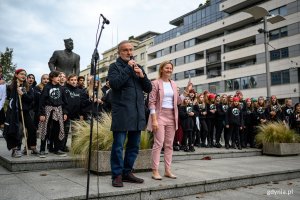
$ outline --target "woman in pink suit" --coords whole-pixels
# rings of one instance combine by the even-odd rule
[[[171,166],[173,150],[173,143],[175,132],[178,127],[178,105],[180,105],[185,96],[188,95],[188,91],[192,88],[192,84],[189,82],[184,92],[184,95],[179,95],[177,91],[177,87],[174,81],[171,80],[173,69],[173,64],[169,61],[165,61],[160,64],[159,71],[159,79],[152,81],[152,90],[149,95],[149,102],[150,116],[148,121],[148,125],[147,129],[153,132],[154,136],[154,144],[152,150],[152,178],[156,180],[161,180],[162,178],[160,175],[158,170],[159,166],[161,149],[164,147],[165,177],[171,178],[175,179],[176,177],[171,171]]]

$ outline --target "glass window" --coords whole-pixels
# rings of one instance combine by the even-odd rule
[[[280,36],[280,30],[278,29],[276,30],[270,31],[270,40],[278,39]]]
[[[282,72],[282,84],[285,84],[290,83],[290,77],[289,70],[285,70],[283,71]]]
[[[280,50],[274,50],[270,52],[270,60],[275,60],[280,59]]]
[[[280,71],[278,72],[272,72],[271,75],[271,85],[280,85],[281,83],[281,72]]]
[[[233,82],[233,86],[234,90],[238,90],[241,89],[240,85],[241,87],[240,78],[236,78],[238,79],[234,79]]]
[[[282,16],[286,16],[287,14],[287,10],[286,6],[282,6],[284,7],[280,7],[279,10],[279,14]]]
[[[145,54],[146,53],[141,53],[140,58],[141,56],[141,60],[144,60]]]
[[[162,51],[161,50],[156,52],[156,57],[158,58],[162,56]]]
[[[196,76],[204,75],[204,68],[199,68],[195,70]]]
[[[289,53],[288,48],[284,48],[282,49],[281,50],[281,58],[285,58],[289,57]]]
[[[241,81],[242,89],[248,89],[249,87],[249,79],[248,81],[249,77],[244,77],[240,79],[242,80]]]
[[[279,30],[281,30],[281,37],[284,37],[288,35],[287,27],[283,27]]]
[[[221,88],[220,87],[220,83],[218,82],[211,82],[213,83],[209,83],[208,87],[210,88],[208,88],[210,92],[215,93],[217,93],[217,89]]]
[[[225,91],[232,91],[233,89],[233,84],[232,80],[225,80]]]
[[[256,88],[257,84],[257,76],[250,76],[249,79],[249,88]]]

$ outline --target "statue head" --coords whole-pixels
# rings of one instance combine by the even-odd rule
[[[72,51],[74,46],[73,45],[73,41],[70,37],[69,39],[64,39],[65,46],[66,50],[71,51]]]

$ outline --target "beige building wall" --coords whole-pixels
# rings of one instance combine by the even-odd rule
[[[300,4],[299,0],[272,0],[268,1],[258,0],[228,0],[220,3],[220,9],[224,11],[232,11],[229,15],[218,21],[163,42],[156,44],[148,49],[148,60],[146,68],[151,69],[148,74],[149,79],[155,79],[157,75],[157,67],[163,60],[172,60],[193,54],[202,54],[204,57],[189,63],[184,63],[174,67],[174,73],[185,72],[194,69],[203,67],[204,71],[204,75],[193,77],[191,79],[194,85],[207,85],[214,82],[218,82],[224,86],[225,81],[231,79],[260,74],[265,74],[266,70],[265,63],[258,62],[248,66],[229,70],[224,70],[226,63],[231,63],[239,60],[243,61],[247,58],[255,58],[259,55],[265,55],[264,43],[250,45],[236,50],[226,51],[226,47],[235,44],[239,44],[249,41],[258,41],[257,37],[261,37],[264,35],[257,32],[258,28],[263,28],[263,24],[259,21],[255,21],[253,17],[249,14],[236,9],[239,7],[243,7],[242,11],[246,9],[248,5],[252,3],[269,10],[275,9],[286,5],[288,10],[292,9],[290,4]],[[277,95],[279,98],[294,97],[299,98],[300,90],[299,83],[294,81],[289,84],[271,86],[271,94]],[[270,61],[270,73],[281,70],[292,70],[291,60],[298,63],[300,62],[300,52],[293,52],[293,57]],[[296,34],[270,41],[269,51],[271,51],[295,45],[300,45],[300,36],[299,32]],[[212,77],[208,78],[207,71],[209,67],[207,55],[210,51],[216,51],[219,50],[221,54],[220,58],[221,72],[220,76]],[[156,58],[156,53],[170,47],[195,38],[199,39],[208,38],[207,40],[188,48],[173,52]],[[300,15],[299,11],[284,16],[285,20],[274,24],[268,23],[268,29],[272,30],[287,26],[294,24],[300,24]],[[241,89],[246,97],[266,96],[266,87],[249,89]],[[179,80],[175,80],[179,87],[185,87],[189,78]],[[230,94],[235,91],[223,91],[222,92]],[[244,27],[232,32],[230,31],[239,27]],[[290,74],[292,80],[293,71]],[[297,73],[297,69],[294,71]]]

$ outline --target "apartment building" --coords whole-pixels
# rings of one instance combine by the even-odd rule
[[[160,34],[158,33],[150,31],[149,31],[147,32],[135,37],[133,36],[129,37],[128,39],[134,47],[134,58],[137,62],[139,64],[144,67],[145,65],[146,67],[147,59],[147,49],[154,44],[154,36],[156,36]],[[115,46],[111,48],[102,53],[102,59],[98,61],[96,69],[96,73],[99,77],[101,81],[102,84],[104,84],[107,76],[109,65],[114,62],[118,56],[118,51],[117,46]],[[80,75],[85,77],[86,81],[88,76],[89,77],[91,69],[91,65],[90,65],[85,69],[80,72]]]
[[[165,60],[171,60],[174,65],[174,69],[173,78],[181,88],[185,87],[190,77],[194,85],[196,90],[200,93],[205,90],[221,94],[221,93],[234,94],[236,90],[241,90],[245,97],[250,97],[267,96],[266,66],[264,38],[264,25],[261,19],[256,19],[250,14],[244,11],[254,6],[258,6],[266,9],[270,14],[283,16],[285,20],[272,24],[268,22],[269,48],[269,64],[271,84],[270,91],[271,95],[276,95],[279,99],[292,98],[294,102],[299,102],[300,90],[299,84],[300,76],[300,0],[210,0],[196,9],[169,22],[176,27],[155,37],[153,46],[149,47],[147,54],[148,60],[146,66],[146,71],[150,79],[155,79],[158,73],[157,71],[160,63]]]

